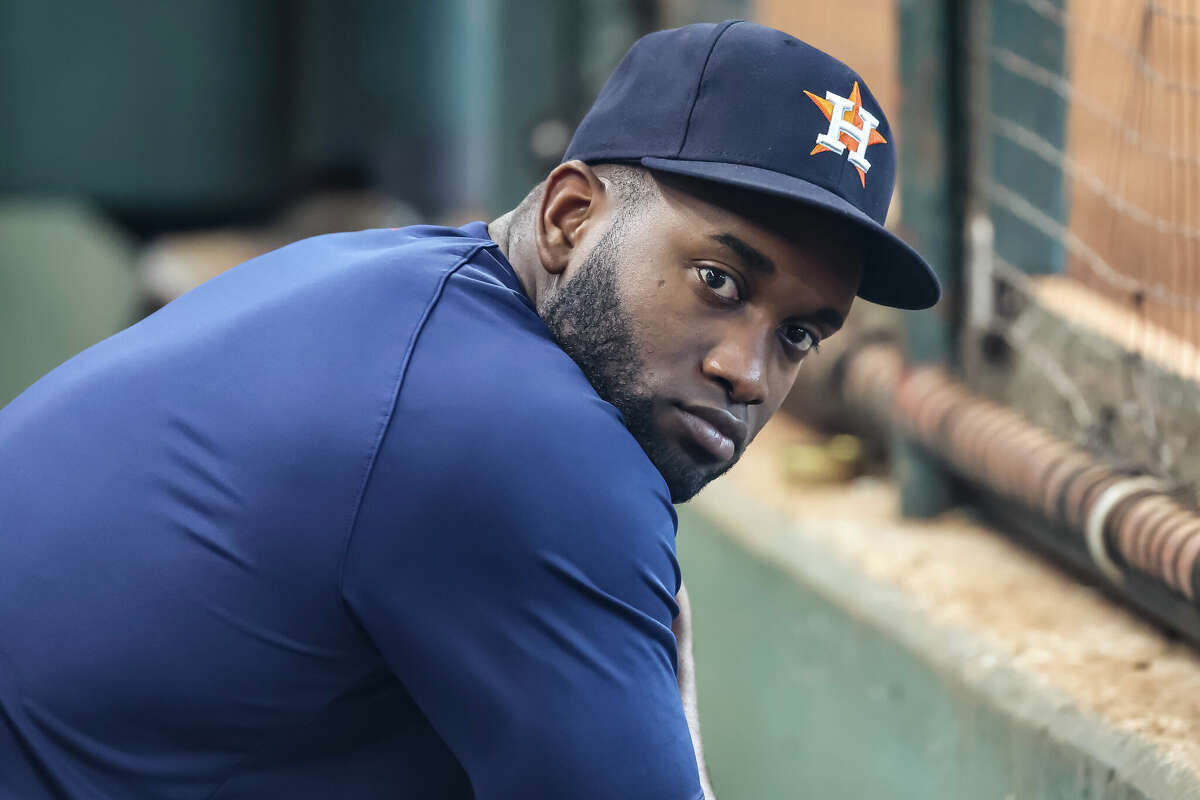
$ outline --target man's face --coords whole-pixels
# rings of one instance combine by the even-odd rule
[[[733,465],[785,398],[804,359],[812,355],[816,343],[836,332],[849,310],[861,277],[861,255],[848,229],[828,219],[768,205],[731,210],[727,198],[701,197],[694,185],[674,181],[627,213],[614,209],[611,222],[592,233],[593,241],[569,267],[562,287],[544,301],[539,311],[561,346],[579,365],[600,396],[622,412],[627,426],[665,479],[674,503],[684,502]]]

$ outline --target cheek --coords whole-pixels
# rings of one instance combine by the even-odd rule
[[[764,423],[773,416],[781,407],[793,385],[794,381],[790,379],[785,379],[770,387],[767,401],[763,404],[762,411],[764,418]]]
[[[762,430],[781,408],[783,402],[792,387],[793,380],[772,380],[772,384],[769,389],[767,399],[763,404],[750,407],[748,411],[752,439]]]
[[[656,370],[678,372],[681,364],[697,360],[697,353],[704,348],[704,331],[708,329],[701,305],[683,274],[675,275],[657,269],[648,280],[634,281],[626,298],[626,305],[636,330],[643,354]]]

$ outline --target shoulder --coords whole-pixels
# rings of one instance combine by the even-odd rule
[[[435,447],[468,449],[478,461],[471,469],[492,473],[493,484],[538,475],[544,492],[576,496],[576,508],[614,516],[645,510],[675,520],[665,482],[626,427],[619,411],[597,394],[576,363],[558,345],[525,297],[470,270],[455,274],[422,330],[401,387],[392,425],[403,428],[417,420],[430,427],[414,433],[423,438],[436,430]]]
[[[669,630],[681,577],[675,550],[677,518],[664,481],[624,426],[617,411],[601,400],[563,391],[538,392],[487,382],[480,384],[481,396],[450,401],[440,408],[399,405],[380,448],[348,550],[354,562],[344,576],[358,590],[403,579],[409,587],[427,586],[427,596],[439,596],[451,586],[475,585],[492,606],[537,603],[574,607],[579,604],[614,603]]]
[[[493,556],[509,560],[552,551],[595,570],[627,570],[631,565],[653,563],[652,571],[665,585],[678,583],[673,546],[677,520],[666,483],[630,433],[617,409],[599,397],[575,362],[557,345],[505,261],[486,246],[462,264],[446,282],[416,335],[372,469],[373,473],[363,504],[362,527],[383,533],[399,530],[438,530],[450,537],[437,542],[468,542],[478,552],[489,552],[497,540],[506,544]]]
[[[473,251],[492,244],[489,240],[473,236],[463,229],[432,225],[415,225],[401,228],[382,228],[327,234],[301,239],[272,253],[295,255],[307,253],[333,252],[353,256],[387,255],[395,258],[419,254],[442,255],[451,259],[469,254]]]
[[[418,444],[427,449],[422,458],[457,477],[450,490],[472,495],[480,503],[495,502],[494,514],[559,513],[583,522],[668,527],[673,536],[675,514],[665,482],[625,425],[619,410],[599,397],[571,359],[552,343],[543,347],[518,339],[507,347],[497,339],[466,344],[486,352],[461,359],[452,356],[439,358],[435,348],[414,355],[391,421],[388,439],[408,448]],[[535,509],[520,509],[520,503],[537,504]]]
[[[397,229],[376,229],[322,235],[299,240],[240,264],[178,298],[153,317],[175,322],[199,315],[206,328],[237,321],[245,314],[275,315],[292,320],[292,313],[306,324],[337,320],[352,311],[351,320],[366,319],[369,311],[385,312],[398,301],[418,307],[428,303],[449,274],[491,242],[472,237],[459,229],[423,225]],[[389,319],[400,320],[404,315],[390,314]]]
[[[207,284],[219,286],[221,282],[262,283],[263,288],[301,288],[309,281],[329,281],[340,282],[369,281],[376,290],[382,285],[412,286],[413,278],[442,278],[492,242],[472,236],[460,229],[427,225],[417,225],[398,229],[373,229],[316,236],[294,242],[243,264]]]
[[[178,451],[200,441],[223,458],[222,470],[246,492],[256,490],[259,505],[272,498],[286,507],[300,480],[329,488],[335,483],[361,485],[362,460],[378,440],[382,422],[391,407],[406,354],[450,274],[490,243],[457,229],[422,226],[321,236],[296,242],[233,268],[174,301],[147,318],[68,361],[32,387],[0,415],[0,436],[59,441],[69,450],[89,441],[97,457],[128,451],[141,470],[164,469],[178,460]],[[66,434],[67,422],[88,430]]]
[[[385,536],[408,557],[431,563],[454,552],[453,562],[504,565],[518,575],[552,562],[571,567],[616,595],[647,594],[644,603],[660,609],[667,625],[672,612],[652,584],[677,591],[679,577],[675,554],[676,515],[665,482],[626,427],[618,410],[597,395],[573,361],[528,319],[526,328],[480,324],[479,315],[438,319],[438,314],[450,306],[439,305],[421,336],[380,448],[357,535]],[[418,542],[391,532],[424,530]]]

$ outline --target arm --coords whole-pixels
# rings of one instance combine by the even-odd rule
[[[695,679],[692,639],[691,612],[690,602],[685,586],[681,583],[676,599],[680,610],[673,623],[672,628],[677,643],[678,681],[683,707],[694,749],[701,783],[706,800],[716,800],[703,754]]]
[[[541,428],[544,418],[566,418],[566,411],[512,413],[503,425],[484,424],[446,431],[434,416],[419,426],[394,426],[380,453],[347,551],[343,589],[348,608],[464,769],[479,800],[538,797],[572,800],[697,800],[701,788],[677,682],[672,624],[678,580],[672,510],[660,478],[625,429],[578,418],[549,436]]]

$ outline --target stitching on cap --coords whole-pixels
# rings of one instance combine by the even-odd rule
[[[678,158],[685,146],[689,132],[694,110],[708,65],[717,44],[722,36],[735,25],[745,21],[743,20],[732,20],[726,24],[724,28],[720,30],[714,38],[704,62],[690,108],[685,128],[680,145],[676,153],[676,158]]]

